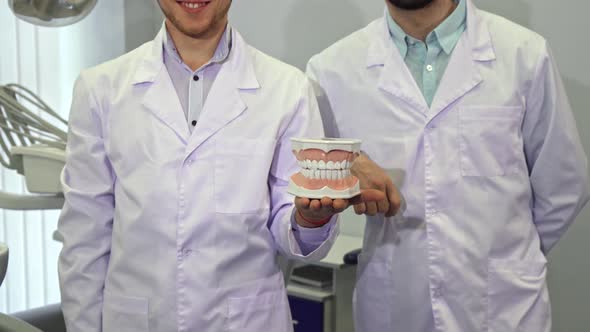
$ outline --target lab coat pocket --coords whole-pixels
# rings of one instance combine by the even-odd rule
[[[390,270],[390,265],[385,262],[377,261],[368,261],[362,253],[359,257],[359,261],[356,284],[353,299],[354,312],[355,330],[361,332],[384,331],[392,331],[391,320],[392,297],[393,293],[392,284],[392,274]]]
[[[546,262],[543,258],[541,261],[492,260],[489,261],[488,276],[488,322],[489,332],[550,332],[550,308],[549,297],[546,282]]]
[[[269,331],[276,332],[287,332],[292,331],[292,323],[284,289],[278,290],[268,291],[255,296],[236,298],[230,298],[229,302],[228,323],[229,321],[228,331],[253,332]]]
[[[216,140],[216,151],[214,188],[215,194],[215,211],[219,213],[239,214],[260,213],[270,208],[270,202],[268,184],[268,177],[275,150],[275,139],[261,138],[221,137]]]
[[[148,317],[149,311],[148,300],[144,298],[124,296],[105,292],[103,304],[103,315],[102,320],[104,332],[142,332],[149,331]]]
[[[523,142],[520,128],[522,123],[523,111],[521,107],[517,106],[510,107],[504,106],[470,106],[460,108],[460,118],[459,122],[460,140],[459,146],[460,152],[461,175],[466,176],[480,176],[485,177],[513,175],[519,172],[523,164]]]

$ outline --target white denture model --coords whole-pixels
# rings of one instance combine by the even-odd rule
[[[329,138],[317,139],[291,138],[292,149],[302,170],[291,177],[288,188],[289,193],[296,196],[317,199],[328,197],[334,199],[348,199],[360,194],[359,180],[351,174],[350,170],[354,160],[360,153],[361,140],[351,139],[333,139]]]

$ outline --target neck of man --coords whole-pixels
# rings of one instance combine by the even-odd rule
[[[424,8],[413,10],[405,10],[394,6],[388,0],[387,3],[388,9],[391,16],[398,25],[410,36],[419,40],[425,41],[426,37],[452,13],[457,6],[454,0],[435,0]]]
[[[205,64],[213,57],[227,25],[227,19],[226,19],[215,26],[201,36],[197,37],[190,36],[185,34],[179,30],[168,20],[166,20],[166,27],[169,34],[173,41],[178,53],[185,64],[191,68],[194,71],[201,67]]]

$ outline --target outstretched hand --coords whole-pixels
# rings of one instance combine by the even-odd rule
[[[355,205],[382,201],[387,199],[386,194],[379,190],[368,189],[362,190],[360,194],[350,199],[332,199],[328,197],[325,197],[321,199],[312,199],[301,197],[297,197],[295,200],[295,206],[297,210],[296,220],[299,225],[305,227],[313,228],[322,226],[326,222],[334,215],[342,212],[352,205]]]

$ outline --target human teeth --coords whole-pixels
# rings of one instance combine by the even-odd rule
[[[340,162],[335,162],[334,164],[334,168],[332,168],[336,170],[340,169]]]
[[[183,2],[183,5],[188,8],[194,9],[202,7],[206,5],[207,4],[206,2],[194,3],[187,2]]]
[[[320,179],[321,177],[321,175],[320,170],[316,169],[314,171],[314,178],[316,179]]]
[[[328,161],[326,164],[327,169],[332,170],[334,169],[334,162],[332,161]]]
[[[311,170],[312,166],[311,160],[307,159],[309,160],[306,160],[306,165],[309,170],[310,168]]]
[[[311,167],[312,169],[317,170],[318,168],[318,162],[317,160],[313,160],[311,163],[312,166]]]
[[[345,169],[347,166],[347,162],[348,161],[344,160],[340,163],[341,167],[340,169]]]
[[[327,177],[326,170],[322,170],[320,171],[321,173],[321,179],[327,179]]]
[[[332,180],[333,178],[333,171],[331,170],[327,170],[326,172],[326,176],[327,180]]]
[[[319,170],[320,169],[326,169],[326,165],[325,161],[321,160],[318,163]]]

